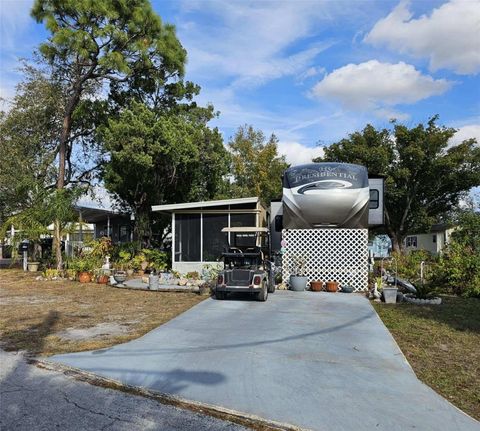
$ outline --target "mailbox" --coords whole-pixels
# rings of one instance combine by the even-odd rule
[[[29,243],[27,240],[23,240],[25,241],[20,242],[19,247],[19,252],[22,253],[26,251],[28,251]]]

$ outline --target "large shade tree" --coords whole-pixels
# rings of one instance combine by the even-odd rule
[[[135,216],[135,226],[137,237],[148,245],[152,237],[152,225],[156,221],[151,209],[152,205],[159,204],[212,199],[228,170],[228,157],[219,131],[206,126],[212,114],[211,109],[192,106],[188,109],[160,109],[132,100],[129,109],[123,110],[119,117],[110,119],[107,126],[102,129],[99,136],[108,152],[109,161],[104,165],[103,177],[106,187],[131,208]],[[163,223],[158,223],[160,234],[164,227]]]
[[[269,204],[272,199],[280,198],[282,194],[282,184],[281,180],[283,172],[288,166],[285,160],[285,157],[278,154],[278,140],[273,133],[267,141],[262,131],[254,129],[252,125],[245,125],[238,128],[235,134],[230,140],[228,144],[231,155],[231,168],[232,182],[227,192],[230,196],[239,197],[259,196],[265,204]]]
[[[457,130],[437,125],[438,116],[434,116],[425,124],[419,124],[411,128],[394,122],[393,130],[378,130],[369,124],[361,131],[353,133],[348,137],[326,148],[323,157],[314,160],[356,163],[366,166],[370,174],[384,175],[386,179],[385,212],[385,228],[392,241],[394,249],[398,251],[403,250],[403,241],[407,234],[424,231],[430,228],[432,224],[444,218],[458,206],[460,200],[467,195],[471,188],[480,185],[480,148],[475,139],[468,139],[457,145],[451,145],[450,141]]]
[[[69,181],[68,167],[70,155],[75,154],[76,139],[72,132],[72,126],[76,116],[81,118],[80,108],[90,89],[96,88],[99,96],[106,90],[108,85],[116,86],[129,82],[135,82],[138,88],[145,88],[183,75],[186,56],[185,51],[176,37],[174,27],[162,23],[160,18],[153,10],[148,0],[131,0],[127,1],[111,0],[36,0],[32,9],[32,16],[39,22],[44,22],[51,35],[47,41],[41,44],[39,50],[42,57],[51,68],[54,78],[65,87],[65,102],[60,130],[58,134],[58,168],[56,182],[56,190],[63,190]],[[62,267],[60,220],[56,220],[54,233],[56,258],[58,268]]]
[[[12,225],[21,232],[21,237],[17,236],[17,241],[26,238],[32,241],[34,248],[34,259],[38,257],[39,243],[42,236],[49,233],[48,227],[54,219],[60,220],[60,230],[64,233],[78,218],[71,205],[81,192],[79,187],[71,187],[59,191],[55,189],[57,170],[54,162],[57,156],[58,138],[62,123],[61,118],[64,106],[64,92],[62,86],[43,71],[30,65],[25,65],[22,69],[24,78],[17,87],[14,98],[9,104],[9,110],[0,114],[0,238],[4,238]],[[76,124],[74,128],[77,134],[83,129],[81,125]]]

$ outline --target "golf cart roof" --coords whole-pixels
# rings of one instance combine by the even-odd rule
[[[266,233],[270,230],[266,227],[226,227],[222,228],[221,232],[228,233],[257,233]]]

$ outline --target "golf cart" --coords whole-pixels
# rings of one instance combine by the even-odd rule
[[[224,261],[224,269],[218,275],[215,291],[215,295],[216,299],[224,299],[228,293],[235,292],[251,293],[260,301],[266,301],[269,293],[273,293],[275,289],[274,270],[272,262],[269,259],[271,255],[269,232],[268,228],[258,227],[232,227],[228,228],[223,228],[221,232],[230,233],[230,245],[227,251],[221,254]]]

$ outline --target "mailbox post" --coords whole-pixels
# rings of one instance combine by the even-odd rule
[[[26,271],[27,271],[28,254],[28,248],[29,244],[28,240],[23,240],[19,245],[19,252],[23,254],[23,270]]]

